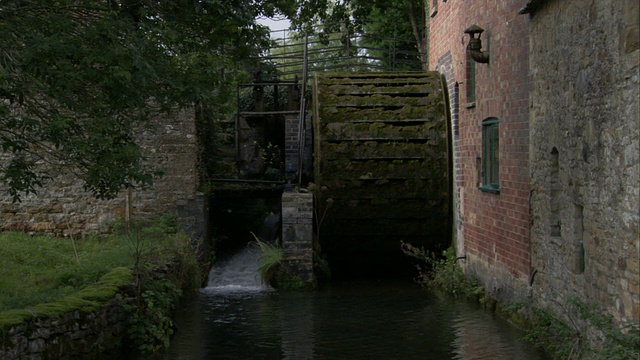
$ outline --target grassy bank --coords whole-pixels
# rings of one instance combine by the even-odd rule
[[[37,317],[53,318],[74,310],[90,312],[99,308],[107,301],[113,299],[119,289],[127,287],[123,306],[128,315],[126,324],[128,340],[142,353],[154,353],[167,347],[169,338],[173,331],[173,325],[169,315],[183,289],[194,289],[200,286],[200,269],[188,237],[175,224],[170,217],[135,224],[112,235],[79,239],[32,236],[22,233],[0,233],[0,332],[4,336],[11,327]]]
[[[91,238],[76,241],[77,259],[71,239],[65,239],[46,237],[32,237],[23,233],[5,233],[0,236],[0,247],[2,254],[0,258],[0,312],[12,309],[23,308],[41,303],[54,301],[78,291],[96,281],[110,270],[117,267],[131,267],[133,263],[130,246],[127,240],[121,237]]]
[[[45,236],[33,236],[23,233],[0,233],[0,313],[13,309],[19,309],[58,300],[75,293],[95,283],[112,269],[122,267],[139,270],[177,258],[183,261],[187,257],[189,239],[175,227],[169,219],[158,219],[141,225],[130,231],[121,231],[117,234],[106,236],[94,236],[83,239],[57,238]],[[195,259],[191,256],[192,266],[196,266]]]

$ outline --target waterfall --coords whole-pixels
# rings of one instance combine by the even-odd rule
[[[260,249],[256,246],[246,246],[246,247],[228,259],[214,264],[210,271],[208,285],[203,291],[210,293],[249,292],[257,292],[267,290],[271,288],[262,283],[259,274],[257,270],[259,266]]]

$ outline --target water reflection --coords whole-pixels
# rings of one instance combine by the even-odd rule
[[[307,292],[257,291],[220,294],[204,292],[183,307],[177,318],[179,330],[165,359],[461,359],[465,360],[486,359],[516,359],[531,360],[544,359],[534,349],[518,340],[519,334],[505,322],[477,307],[463,302],[443,301],[412,284],[379,282],[375,283],[356,283],[335,285],[328,289]]]
[[[279,316],[283,358],[288,359],[312,359],[315,351],[314,314],[314,297],[303,294],[295,301],[291,302],[287,309],[280,307]]]
[[[455,338],[453,342],[455,359],[477,359],[498,360],[527,359],[542,358],[533,356],[530,346],[519,341],[520,332],[516,331],[506,322],[496,318],[493,314],[478,309],[474,311],[474,307],[469,304],[462,303],[455,306],[458,310],[452,324],[455,334]]]

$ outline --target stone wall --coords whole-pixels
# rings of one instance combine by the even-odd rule
[[[639,3],[634,0],[551,0],[535,2],[538,9],[530,15],[531,27],[531,72],[534,84],[531,107],[531,123],[532,229],[532,266],[538,271],[533,286],[543,302],[551,304],[571,294],[602,304],[618,319],[639,319],[639,208],[639,76]]]
[[[289,274],[296,275],[306,283],[313,283],[315,279],[313,269],[313,195],[310,193],[284,192],[282,196],[282,245],[284,253],[284,262]]]
[[[118,358],[113,352],[105,352],[120,347],[122,338],[127,334],[125,325],[126,314],[119,300],[115,298],[96,311],[87,313],[79,310],[73,311],[56,318],[39,318],[31,320],[24,324],[12,327],[2,338],[6,341],[0,349],[0,355],[3,360],[26,359],[63,359],[76,358],[107,359]]]
[[[480,278],[492,295],[506,300],[526,296],[530,274],[529,209],[530,176],[529,171],[529,95],[531,87],[529,72],[529,21],[517,12],[527,1],[470,0],[466,1],[438,1],[436,11],[431,11],[429,51],[430,68],[443,74],[448,89],[451,118],[453,162],[454,235],[457,255],[467,257],[459,262],[467,272]],[[496,117],[499,121],[499,193],[481,191],[485,157],[483,153],[482,121]],[[466,53],[469,36],[463,31],[475,24],[485,29],[481,36],[483,50],[489,51],[489,63],[475,63],[472,71]],[[471,96],[475,89],[475,98]],[[470,75],[475,72],[475,79]]]
[[[133,271],[127,268],[114,268],[96,282],[75,293],[52,302],[39,304],[23,309],[14,309],[3,313],[3,323],[0,329],[0,360],[27,359],[111,359],[130,358],[134,356],[143,357],[135,347],[135,340],[128,333],[130,324],[131,306],[135,306],[135,288],[140,285],[134,277]],[[193,271],[181,272],[176,270],[180,268],[182,259],[176,258],[162,264],[156,264],[144,281],[170,280],[176,287],[182,286],[181,291],[191,291]],[[175,293],[167,287],[164,297],[173,303],[163,305],[154,310],[166,311],[176,307],[178,299],[173,297]],[[158,321],[157,317],[149,321]]]
[[[198,156],[194,112],[192,108],[156,119],[156,131],[146,131],[140,135],[140,143],[149,162],[164,171],[164,176],[154,179],[154,185],[147,190],[123,191],[114,199],[106,201],[96,199],[83,189],[82,183],[72,174],[62,171],[35,194],[30,194],[23,197],[21,203],[12,203],[11,198],[3,191],[0,197],[0,230],[19,230],[37,234],[48,234],[59,236],[95,234],[109,231],[109,224],[116,219],[124,219],[126,215],[147,217],[156,215],[175,214],[179,216],[179,220],[190,235],[195,238],[202,236],[204,229],[204,197],[197,192],[198,182]]]

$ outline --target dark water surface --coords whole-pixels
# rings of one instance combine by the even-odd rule
[[[542,355],[525,342],[519,340],[522,334],[503,320],[476,305],[461,301],[443,300],[429,293],[413,283],[381,281],[377,282],[358,282],[334,284],[324,289],[303,292],[248,289],[241,288],[221,290],[206,288],[195,298],[183,304],[177,315],[176,323],[179,328],[164,359],[465,359],[513,359],[524,360],[545,359]]]

